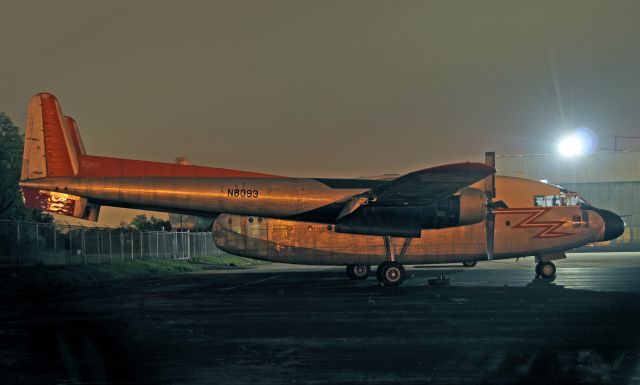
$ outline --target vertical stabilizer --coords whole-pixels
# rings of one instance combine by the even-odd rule
[[[75,148],[78,155],[86,155],[86,152],[84,144],[80,135],[79,129],[77,123],[73,118],[69,116],[65,116],[64,119],[65,126],[71,135],[72,140]]]
[[[46,93],[40,93],[33,97],[28,106],[21,178],[23,180],[47,177],[69,177],[77,175],[79,167],[79,146],[74,145],[74,136],[71,129],[68,129],[58,101],[53,95]]]
[[[21,176],[21,180],[25,180],[46,177],[47,173],[44,144],[44,137],[42,119],[42,110],[39,95],[35,95],[31,100],[27,108],[27,114],[25,132],[22,166]]]

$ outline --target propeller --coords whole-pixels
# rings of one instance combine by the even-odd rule
[[[493,212],[494,204],[493,200],[496,196],[495,191],[495,174],[492,174],[484,180],[485,185],[484,188],[487,199],[487,211],[485,220],[486,230],[486,238],[487,256],[488,260],[492,260],[494,255],[494,243],[495,221],[495,215]],[[495,168],[495,152],[485,152],[485,163],[490,166]],[[503,202],[497,202],[503,204]]]

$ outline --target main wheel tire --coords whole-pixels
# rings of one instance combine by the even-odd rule
[[[549,261],[545,261],[545,262],[540,263],[539,274],[542,278],[554,278],[556,274],[556,265]]]
[[[395,262],[386,262],[381,264],[378,268],[379,273],[377,273],[380,282],[382,282],[386,286],[398,286],[404,281],[406,277],[406,273],[403,266],[399,263],[394,261]]]
[[[384,268],[390,262],[386,261],[388,262],[384,262],[379,265],[376,270],[376,277],[379,282],[382,282],[382,272]]]
[[[370,271],[370,267],[367,265],[347,265],[346,269],[347,275],[350,279],[357,280],[364,280],[368,278]]]
[[[356,277],[353,274],[353,265],[347,265],[346,268],[346,273],[349,279],[353,280]]]
[[[466,261],[462,262],[462,265],[465,267],[475,267],[477,265],[477,261],[473,260],[475,261]]]

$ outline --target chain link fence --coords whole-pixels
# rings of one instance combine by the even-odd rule
[[[53,265],[101,263],[139,259],[188,259],[222,255],[221,251],[214,245],[212,232],[143,231],[117,228],[89,227],[57,224],[8,221],[0,220],[0,264],[42,264]]]

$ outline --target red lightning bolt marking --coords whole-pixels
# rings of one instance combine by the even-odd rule
[[[555,238],[573,235],[572,233],[561,232],[556,230],[563,226],[567,221],[558,220],[556,221],[543,221],[537,222],[535,221],[552,208],[522,208],[520,209],[500,209],[494,210],[494,214],[531,214],[519,223],[513,226],[513,228],[540,228],[545,229],[533,237],[536,238]]]

